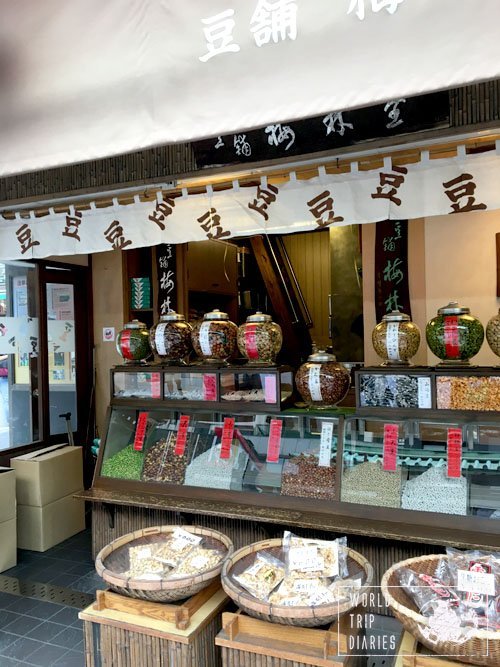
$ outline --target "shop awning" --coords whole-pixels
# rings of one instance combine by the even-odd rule
[[[398,123],[398,101],[409,96],[500,76],[499,0],[307,0],[189,0],[87,0],[73,3],[66,0],[17,0],[0,4],[0,176],[84,161],[160,145],[240,132],[255,127],[269,127],[270,141],[287,142],[286,121],[383,102],[394,123]]]

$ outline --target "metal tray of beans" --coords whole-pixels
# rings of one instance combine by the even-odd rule
[[[158,602],[170,602],[188,598],[209,586],[220,574],[224,562],[233,552],[233,542],[225,535],[215,530],[196,526],[157,526],[132,532],[115,539],[100,551],[95,562],[96,571],[111,589],[118,593],[131,597]]]

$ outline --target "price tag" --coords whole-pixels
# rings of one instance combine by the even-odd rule
[[[308,594],[313,593],[317,590],[318,586],[316,579],[296,579],[293,583],[293,588],[294,592],[300,593],[304,593]]]
[[[458,319],[458,315],[449,315],[444,317],[444,334],[445,350],[447,357],[454,359],[460,356],[459,334]]]
[[[320,448],[318,465],[321,467],[331,467],[331,454],[333,434],[333,422],[323,422],[321,429]]]
[[[148,416],[149,412],[140,412],[138,417],[134,439],[134,443],[133,448],[137,451],[142,451],[146,432]]]
[[[279,457],[281,444],[282,420],[276,419],[271,419],[270,424],[267,451],[267,456],[266,461],[269,463],[276,463],[279,461]]]
[[[199,340],[202,353],[209,358],[212,354],[210,339],[209,335],[210,331],[211,322],[203,322],[200,327],[199,334]]]
[[[121,352],[124,358],[129,360],[133,360],[133,356],[131,348],[131,330],[125,330],[120,333],[119,339],[119,344]]]
[[[322,590],[312,597],[309,601],[310,606],[316,606],[333,603],[335,600],[332,592],[327,589],[326,590]]]
[[[426,377],[418,377],[418,408],[429,409],[432,407],[431,398],[431,382],[430,378]]]
[[[397,456],[398,446],[399,426],[396,424],[384,424],[383,451],[383,471],[396,471],[397,467]]]
[[[324,559],[318,554],[318,550],[316,546],[307,546],[305,547],[298,547],[290,548],[288,558],[289,570],[311,571],[322,570],[324,569]]]
[[[166,356],[167,352],[165,344],[165,337],[164,335],[167,324],[165,323],[159,323],[155,331],[155,335],[154,339],[157,352],[158,356]]]
[[[277,404],[276,379],[276,375],[264,375],[264,388],[265,404]]]
[[[447,431],[447,476],[451,478],[461,478],[462,451],[462,432],[460,428],[449,428]]]
[[[491,596],[495,596],[496,592],[495,587],[495,578],[493,573],[471,571],[461,570],[457,570],[457,588],[459,591],[476,594]]]
[[[231,455],[231,448],[233,439],[235,419],[233,418],[224,418],[221,442],[220,459],[229,459]]]
[[[151,383],[152,399],[159,399],[161,396],[161,375],[158,373],[151,373]]]
[[[259,354],[257,346],[256,332],[258,325],[254,324],[248,324],[245,326],[244,337],[245,348],[248,358],[254,360],[259,358]]]
[[[172,549],[176,551],[180,551],[184,549],[187,545],[196,546],[200,544],[202,537],[191,533],[181,528],[177,528],[173,531],[172,536],[173,540],[171,544]]]
[[[395,361],[399,361],[399,322],[392,322],[387,324],[386,339],[387,355],[389,360]]]
[[[322,401],[323,399],[321,391],[320,378],[321,367],[315,364],[309,368],[308,381],[308,386],[311,396],[311,400],[316,401]]]
[[[208,557],[204,556],[197,556],[191,560],[191,566],[196,569],[200,570],[205,569],[209,561]]]
[[[174,454],[178,456],[184,456],[185,448],[187,440],[189,424],[190,420],[190,416],[183,415],[180,416],[174,451]]]
[[[151,558],[152,556],[152,551],[150,547],[145,547],[140,549],[135,553],[135,557],[138,559],[142,559]]]
[[[204,400],[209,401],[217,401],[217,378],[215,374],[203,374],[203,396]]]

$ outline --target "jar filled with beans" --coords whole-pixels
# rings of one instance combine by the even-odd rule
[[[151,350],[149,342],[149,333],[146,324],[137,320],[134,320],[124,325],[123,330],[118,333],[116,340],[116,348],[118,352],[122,357],[126,364],[133,364],[139,362],[143,362],[151,356]]]
[[[237,341],[240,353],[247,359],[249,364],[256,365],[271,365],[275,364],[277,356],[282,346],[282,334],[281,327],[272,320],[271,316],[257,311],[255,314],[248,317],[245,323],[238,328]]]
[[[470,308],[461,306],[456,302],[450,302],[447,306],[440,308],[436,317],[430,320],[426,328],[426,337],[428,346],[435,355],[442,360],[442,365],[468,365],[470,359],[478,353],[484,340],[484,329],[480,321],[470,314]]]
[[[500,356],[500,309],[499,313],[491,318],[488,323],[486,327],[486,335],[487,341],[491,349],[495,355]]]
[[[350,373],[341,363],[337,362],[335,356],[324,351],[319,351],[309,356],[308,361],[298,369],[295,379],[297,388],[303,400],[311,407],[328,408],[336,406],[346,395],[350,386]]]
[[[160,317],[160,322],[152,327],[149,334],[150,345],[156,355],[163,361],[172,364],[182,364],[192,351],[191,334],[192,326],[186,322],[184,316],[181,314],[172,311]]]
[[[384,361],[382,365],[409,365],[409,360],[416,355],[420,344],[420,331],[417,325],[410,321],[410,317],[406,314],[396,311],[384,315],[380,323],[376,325],[372,333],[372,340],[373,346],[376,352]]]
[[[234,352],[236,348],[237,332],[237,326],[229,320],[228,314],[216,309],[204,315],[203,320],[193,323],[191,337],[194,349],[197,355],[206,363],[220,363],[226,361]]]

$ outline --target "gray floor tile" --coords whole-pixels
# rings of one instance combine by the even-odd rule
[[[84,657],[83,653],[74,651],[68,651],[64,656],[54,664],[58,667],[84,667],[85,663]]]
[[[35,640],[23,637],[8,646],[2,651],[2,655],[20,660],[24,660],[36,650],[43,646],[43,643]]]
[[[47,643],[51,643],[54,637],[60,634],[64,627],[65,626],[49,621],[45,621],[47,622],[43,622],[27,634],[28,637],[42,641]]]
[[[60,574],[55,577],[50,579],[50,584],[56,586],[64,587],[67,588],[71,588],[79,577],[76,573],[74,574]]]
[[[2,656],[1,659],[1,663],[2,667],[23,667],[28,663],[21,662],[12,658],[7,658],[9,657]]]
[[[4,631],[0,631],[0,655],[3,650],[19,639],[18,635],[11,634]],[[1,665],[1,660],[0,663]]]
[[[44,644],[30,655],[26,660],[27,663],[41,667],[51,667],[69,651],[65,648],[49,644]]]
[[[66,647],[68,649],[72,649],[83,640],[83,631],[80,631],[75,628],[70,627],[64,629],[61,633],[54,637],[51,641],[53,644]]]
[[[3,628],[8,624],[15,620],[18,616],[19,615],[15,613],[4,609],[5,610],[0,610],[0,627]]]
[[[21,636],[26,636],[41,623],[40,619],[34,618],[28,616],[20,615],[19,617],[7,625],[3,627],[4,631],[11,633]]]
[[[61,623],[65,625],[74,625],[77,621],[81,623],[78,618],[79,609],[68,607],[64,607],[59,611],[55,615],[51,617],[51,621],[55,623]]]
[[[43,601],[36,600],[36,605],[30,610],[28,615],[38,618],[42,620],[48,620],[63,607],[60,605]]]
[[[11,612],[28,615],[29,613],[40,601],[35,599],[24,597],[18,597],[15,601],[8,606],[8,611]]]

